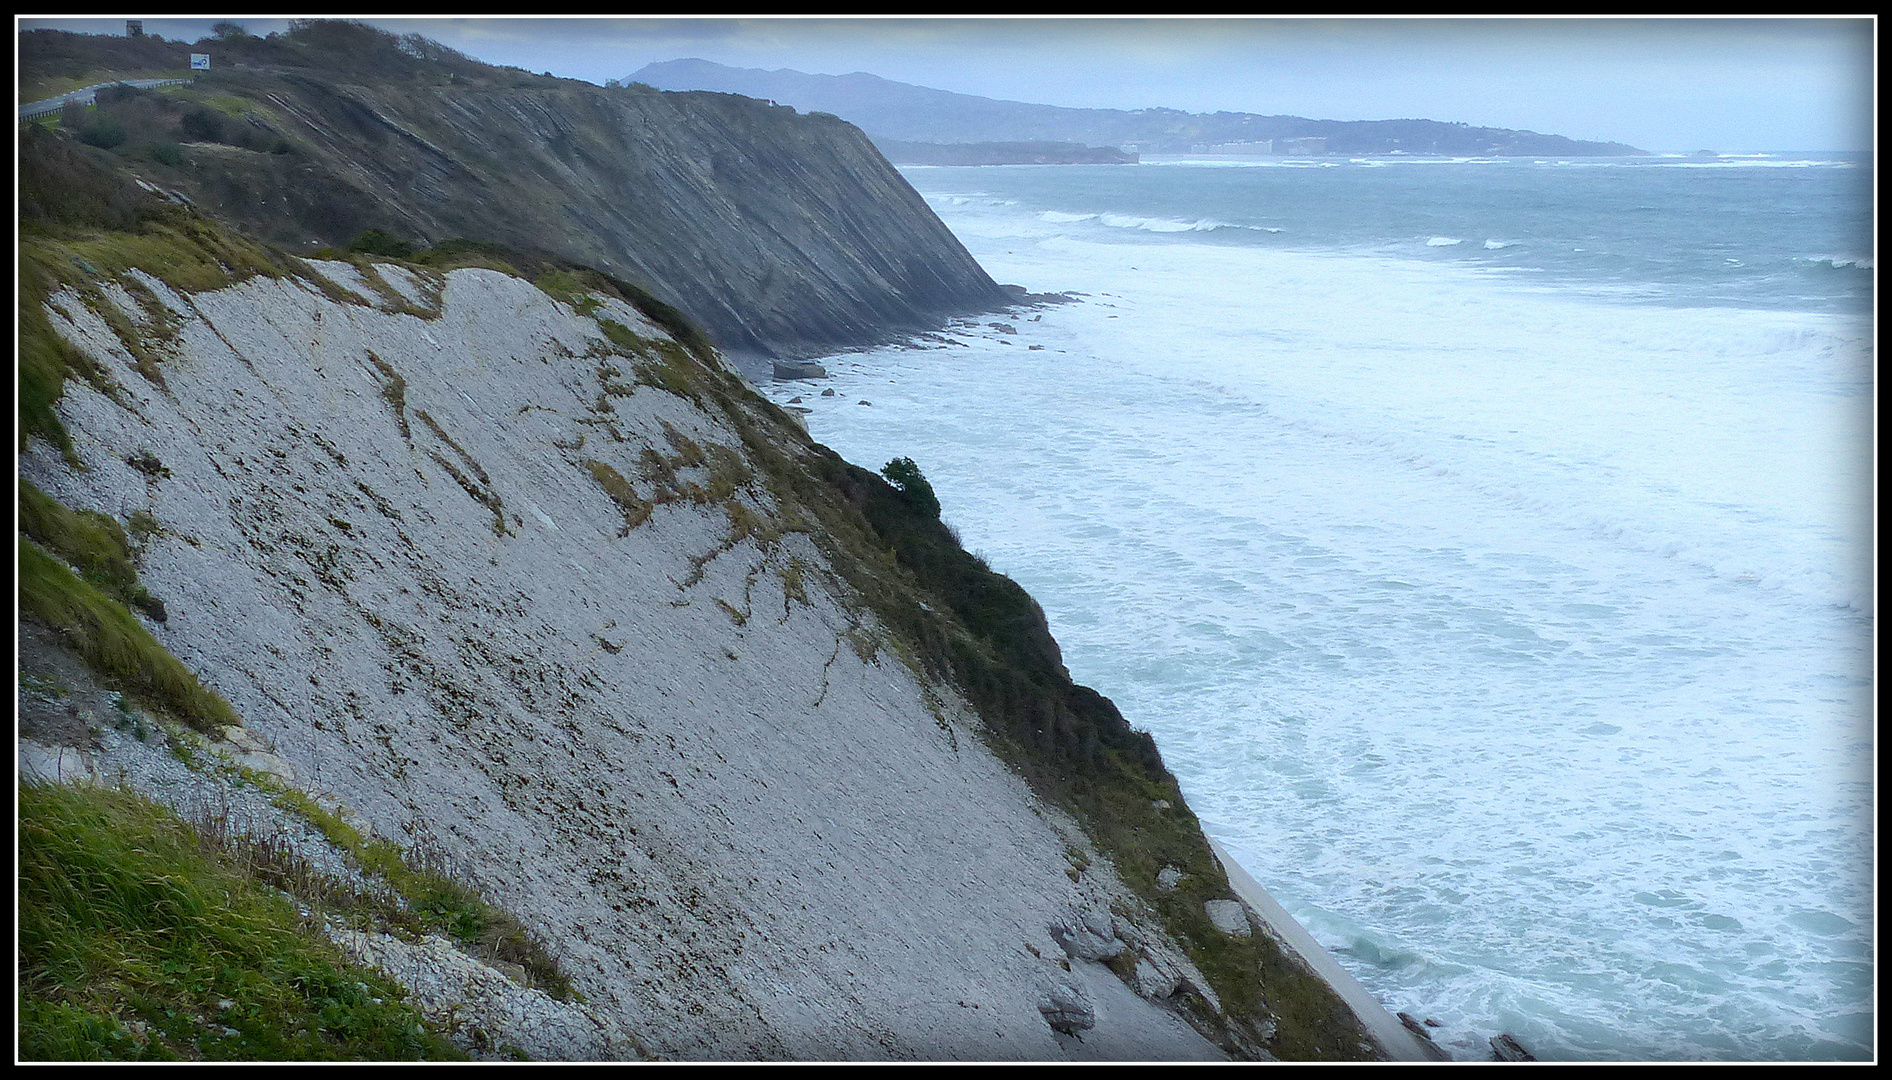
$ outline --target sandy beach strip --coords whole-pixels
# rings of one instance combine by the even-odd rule
[[[1391,1060],[1429,1062],[1451,1059],[1440,1049],[1427,1045],[1408,1031],[1369,991],[1342,967],[1329,952],[1211,837],[1208,841],[1235,892],[1273,932],[1276,937],[1293,951],[1343,999]]]

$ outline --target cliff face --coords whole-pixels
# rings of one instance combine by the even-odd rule
[[[270,889],[289,889],[309,926],[401,980],[438,1016],[466,1018],[474,986],[508,1042],[537,1057],[1056,1059],[1345,1058],[1377,1054],[1353,1013],[1240,903],[1152,742],[1094,690],[1072,684],[1036,603],[957,545],[910,471],[901,489],[840,459],[745,384],[677,312],[633,286],[541,253],[594,241],[561,224],[520,253],[486,245],[397,257],[303,260],[150,194],[217,154],[240,164],[197,171],[200,194],[263,169],[347,178],[346,192],[395,187],[386,159],[435,161],[401,197],[453,209],[519,177],[465,180],[449,138],[554,145],[540,90],[493,86],[478,107],[435,96],[436,116],[393,91],[349,90],[288,74],[255,131],[300,133],[290,153],[202,118],[188,122],[209,141],[168,165],[169,151],[102,153],[38,132],[22,142],[20,421],[23,758],[38,772],[126,782],[190,817],[262,832]],[[852,131],[814,117],[786,130],[752,101],[646,96],[647,132],[653,205],[625,210],[652,221],[687,222],[720,188],[691,186],[690,155],[742,136],[741,159],[704,169],[797,168],[800,132]],[[197,987],[180,1012],[26,965],[35,1015],[75,1017],[117,1049],[228,1050],[223,996]],[[720,217],[701,234],[721,252],[809,250],[807,264],[898,266],[903,256],[853,248],[906,214],[795,196],[772,218]],[[466,934],[479,900],[536,985],[577,992],[566,1005],[519,1001],[508,977],[415,928]],[[253,203],[258,228],[289,229],[338,197],[303,179]],[[640,265],[684,267],[685,285],[645,279],[667,296],[690,295],[704,271],[650,239]],[[147,100],[121,117],[159,131],[177,112]],[[804,197],[847,168],[809,162]],[[453,873],[397,905],[423,876],[404,860]],[[144,746],[148,725],[170,731],[168,753]],[[469,63],[441,68],[455,80],[491,72]],[[272,198],[296,199],[297,213],[268,217]],[[51,882],[73,876],[36,847]],[[756,214],[776,196],[755,176]]]
[[[53,294],[48,310],[56,331],[99,366],[60,398],[73,457],[37,440],[21,460],[22,476],[70,508],[140,521],[139,575],[168,615],[151,633],[228,701],[301,786],[352,809],[371,833],[435,852],[541,939],[589,1006],[658,1057],[1009,1058],[1220,1056],[1184,1019],[1194,999],[1211,1032],[1259,1032],[1230,1014],[1180,938],[1069,813],[1042,800],[986,746],[991,734],[957,690],[898,658],[907,650],[835,566],[841,551],[796,487],[833,466],[796,426],[614,295],[577,293],[574,306],[499,271],[314,263],[308,276],[262,277],[193,295],[142,269],[105,270]]]
[[[139,160],[141,170],[267,240],[299,248],[342,244],[370,227],[423,246],[459,236],[543,251],[637,282],[686,312],[723,347],[781,355],[812,355],[934,325],[941,315],[995,307],[1007,298],[866,138],[848,123],[729,95],[604,88],[479,64],[432,45],[397,40],[362,28],[326,24],[299,36],[218,43],[212,68],[185,90],[99,106],[123,115],[116,151]],[[86,71],[87,44],[40,31],[21,37],[24,70]]]

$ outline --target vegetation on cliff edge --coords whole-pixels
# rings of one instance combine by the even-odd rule
[[[20,1053],[23,1060],[403,1060],[463,1058],[442,1034],[402,1001],[404,991],[380,973],[350,963],[250,866],[214,844],[163,807],[123,791],[26,783],[19,790]]]
[[[1263,935],[1234,938],[1211,925],[1202,904],[1232,894],[1149,733],[1133,729],[1106,697],[1071,681],[1037,604],[1019,586],[959,547],[916,465],[893,463],[893,482],[843,461],[720,365],[707,341],[682,315],[635,286],[540,254],[464,240],[414,254],[407,265],[434,275],[462,265],[484,265],[521,274],[578,309],[594,294],[619,297],[674,334],[675,341],[647,341],[603,319],[601,329],[617,350],[639,359],[650,382],[727,416],[775,502],[768,522],[729,495],[749,474],[723,481],[717,492],[730,504],[731,544],[805,531],[823,548],[846,588],[892,638],[886,643],[924,678],[959,689],[984,719],[991,745],[1047,799],[1074,813],[1122,876],[1187,948],[1225,1007],[1219,1016],[1200,997],[1179,1003],[1231,1051],[1307,1059],[1358,1057],[1361,1033],[1343,1003]],[[33,144],[34,171],[22,167],[22,270],[21,420],[24,438],[38,434],[71,453],[71,442],[52,409],[65,378],[76,375],[111,393],[105,375],[62,341],[44,313],[44,302],[62,287],[89,298],[107,281],[135,280],[136,269],[185,294],[259,274],[304,276],[326,292],[337,288],[306,265],[120,183],[110,164],[61,140]],[[22,607],[60,625],[93,627],[100,640],[135,624],[125,607],[22,538]],[[128,676],[162,670],[161,660],[134,649],[129,670],[113,647],[88,653],[102,669]],[[109,195],[103,203],[68,203],[56,189],[64,175]],[[67,555],[111,589],[122,574],[111,560]],[[135,339],[154,327],[106,320],[122,339]],[[622,503],[628,529],[646,511],[632,492]],[[591,469],[599,483],[631,490],[622,475]],[[87,543],[102,551],[113,546],[101,525]],[[85,522],[49,511],[74,536]],[[1165,868],[1181,873],[1174,889],[1157,884]],[[160,372],[163,351],[147,348]]]

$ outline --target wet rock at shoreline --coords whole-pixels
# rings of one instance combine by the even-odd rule
[[[1512,1062],[1534,1061],[1538,1060],[1524,1048],[1515,1037],[1505,1032],[1489,1040],[1493,1055],[1493,1061]],[[1401,1013],[1402,1022],[1407,1018]]]

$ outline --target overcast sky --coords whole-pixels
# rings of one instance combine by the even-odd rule
[[[1423,118],[1622,142],[1657,152],[1871,149],[1875,23],[1868,19],[1745,20],[1029,19],[365,19],[393,32],[418,32],[484,61],[603,83],[654,61],[697,57],[735,66],[839,74],[856,71],[966,93],[1053,105],[1289,114],[1324,119]],[[123,21],[21,17],[19,26],[123,33]],[[147,32],[194,41],[217,19],[147,19]],[[286,19],[234,17],[256,35],[287,28]]]

